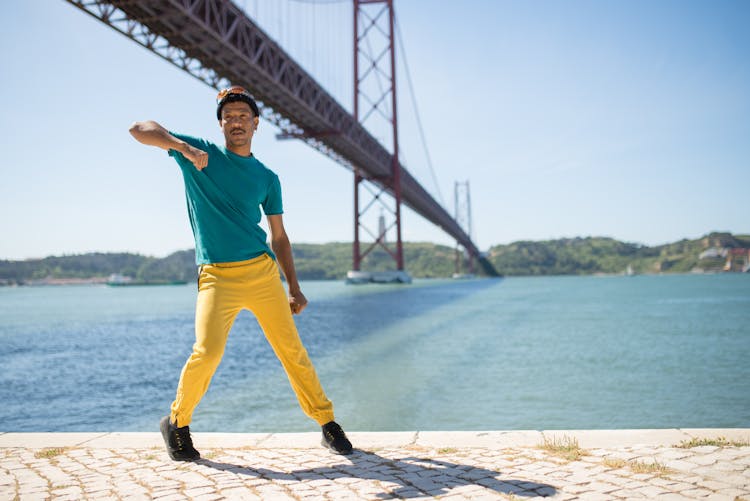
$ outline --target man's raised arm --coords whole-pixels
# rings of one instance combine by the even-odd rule
[[[175,150],[181,153],[186,158],[193,163],[198,170],[202,170],[208,164],[208,154],[202,150],[194,147],[182,140],[170,134],[166,129],[156,122],[150,121],[135,122],[130,126],[129,131],[136,140],[143,144],[158,147],[165,150]]]

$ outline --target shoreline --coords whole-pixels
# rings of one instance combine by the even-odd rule
[[[583,274],[546,274],[524,275],[503,275],[499,277],[491,277],[479,276],[473,277],[468,280],[499,280],[513,278],[591,277],[597,278],[624,277],[630,278],[642,276],[652,277],[657,276],[685,276],[708,275],[722,275],[735,276],[750,275],[750,272],[735,272],[716,270],[707,270],[703,271],[671,272],[636,273],[629,275],[621,272],[617,273],[611,273],[599,272]],[[0,281],[0,288],[4,287],[11,288],[71,286],[118,286],[122,285],[133,286],[174,286],[195,285],[196,281],[178,281],[174,283],[151,282],[141,283],[115,284],[107,283],[107,277],[93,277],[89,278],[75,278],[41,279],[34,280],[33,283],[9,283]],[[414,277],[414,280],[425,281],[435,280],[440,281],[467,281],[467,279],[456,279],[449,276],[443,277]],[[326,279],[307,279],[301,278],[299,282],[344,282],[346,277]]]
[[[495,449],[509,447],[535,447],[546,440],[565,437],[576,440],[582,448],[598,448],[615,446],[660,446],[677,447],[683,440],[724,438],[730,440],[747,442],[750,448],[750,428],[661,428],[654,429],[525,430],[473,431],[445,431],[347,432],[351,439],[361,447],[473,447]],[[110,448],[123,447],[163,447],[160,432],[16,432],[0,431],[0,449],[17,447],[30,448],[61,447]],[[192,432],[196,446],[202,442],[208,447],[254,447],[309,448],[319,446],[319,432],[256,433]]]

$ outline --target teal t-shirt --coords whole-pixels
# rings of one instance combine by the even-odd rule
[[[259,225],[261,218],[260,206],[266,215],[283,214],[280,183],[277,175],[267,168],[253,156],[245,157],[235,154],[224,147],[196,137],[170,132],[174,136],[197,148],[207,152],[209,157],[207,166],[200,171],[178,151],[169,149],[169,155],[176,160],[181,169],[184,181],[188,213],[195,240],[196,264],[204,264],[243,261],[266,253],[275,258],[266,241],[266,233]]]

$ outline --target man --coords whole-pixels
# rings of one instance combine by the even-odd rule
[[[283,224],[281,191],[278,177],[255,158],[251,150],[252,138],[259,124],[259,111],[256,103],[245,89],[236,86],[221,91],[217,97],[217,118],[225,139],[225,146],[220,146],[199,138],[170,132],[154,121],[135,122],[129,131],[138,142],[164,149],[176,160],[183,174],[190,221],[195,240],[196,256],[199,271],[195,326],[196,343],[182,371],[170,415],[163,418],[160,425],[169,456],[174,460],[192,461],[201,458],[192,443],[189,427],[194,409],[206,391],[222,356],[230,329],[239,311],[246,308],[255,315],[266,337],[283,366],[303,412],[322,426],[322,444],[338,454],[351,454],[352,446],[341,427],[334,421],[333,406],[324,393],[314,368],[298,335],[292,315],[301,313],[308,304],[297,280],[290,243]],[[260,206],[266,215],[271,235],[270,249],[266,242],[266,234],[258,225],[261,219]],[[279,274],[279,266],[286,277],[288,296],[285,292]]]

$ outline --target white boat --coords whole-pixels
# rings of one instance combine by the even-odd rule
[[[346,284],[353,284],[376,283],[399,283],[408,284],[412,283],[412,278],[407,272],[402,270],[390,271],[372,272],[356,270],[352,270],[347,272]]]

